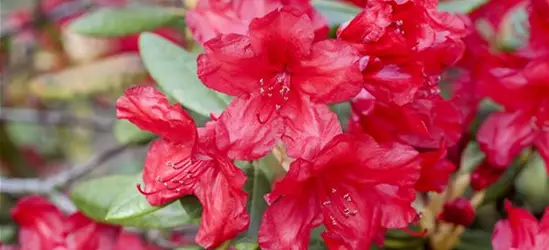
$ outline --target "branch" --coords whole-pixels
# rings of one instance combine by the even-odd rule
[[[43,179],[35,178],[10,178],[0,177],[0,193],[19,194],[47,194],[58,188],[70,185],[76,180],[84,176],[93,170],[98,166],[129,148],[129,145],[118,145],[92,157],[88,162],[80,166],[73,166],[68,170],[48,178]]]
[[[63,3],[58,6],[49,13],[38,13],[41,15],[34,15],[34,18],[22,24],[15,27],[5,26],[0,29],[0,40],[16,34],[26,29],[35,27],[39,25],[44,22],[44,19],[50,19],[54,21],[77,14],[77,13],[81,13],[92,7],[91,3],[86,0],[79,1],[72,1]],[[37,8],[41,8],[38,5]]]
[[[31,123],[50,125],[78,125],[84,127],[90,127],[102,131],[108,131],[112,129],[112,120],[100,116],[78,117],[68,112],[64,111],[44,110],[22,109],[6,108],[2,107],[0,110],[0,121]]]

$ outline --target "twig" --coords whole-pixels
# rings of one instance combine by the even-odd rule
[[[111,130],[113,121],[110,119],[98,116],[78,117],[68,112],[64,111],[44,110],[23,109],[5,108],[3,106],[0,110],[0,120],[13,122],[32,123],[48,125],[78,125],[84,127],[90,127],[102,131],[106,131]]]
[[[82,177],[93,170],[99,165],[129,148],[129,145],[119,145],[94,156],[86,163],[80,166],[74,166],[67,170],[51,177],[45,179],[33,178],[10,178],[0,177],[0,193],[19,194],[27,194],[31,193],[36,194],[47,194],[58,188],[67,186],[76,180]]]
[[[50,19],[55,21],[70,16],[80,13],[84,12],[91,7],[92,7],[88,0],[82,1],[74,1],[68,2],[61,4],[49,13],[39,13],[42,15],[37,15],[32,19],[20,25],[13,27],[8,26],[4,27],[0,30],[0,40],[5,38],[16,34],[26,29],[38,26],[46,19]]]

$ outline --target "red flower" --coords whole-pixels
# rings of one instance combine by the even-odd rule
[[[266,154],[280,137],[287,146],[290,157],[307,157],[306,154],[315,154],[311,150],[320,148],[328,141],[322,138],[325,134],[340,133],[341,129],[336,116],[324,104],[344,101],[354,96],[359,92],[361,79],[359,69],[354,65],[358,58],[356,50],[351,46],[341,41],[329,40],[313,43],[313,27],[308,17],[291,9],[282,8],[251,22],[249,35],[232,34],[219,36],[204,44],[206,52],[198,58],[198,75],[205,85],[213,89],[235,97],[229,107],[220,117],[216,130],[218,146],[222,149],[230,148],[228,155],[236,159],[249,160],[256,159]]]
[[[533,216],[526,210],[521,208],[513,207],[509,201],[505,201],[505,207],[508,214],[508,218],[497,222],[492,236],[492,245],[495,250],[545,250],[549,249],[549,208],[546,209],[543,217],[539,225],[534,216]]]
[[[482,190],[488,187],[497,181],[504,173],[505,169],[495,167],[484,160],[480,165],[475,168],[471,175],[471,179],[470,183],[473,190],[478,191]]]
[[[321,224],[327,226],[323,236],[329,249],[362,249],[369,244],[388,228],[403,228],[416,219],[418,215],[410,203],[415,199],[414,185],[418,178],[420,169],[417,160],[417,152],[406,146],[396,144],[383,146],[378,144],[371,137],[342,134],[335,137],[311,160],[297,159],[291,165],[289,171],[283,179],[275,184],[274,190],[265,197],[270,206],[264,214],[259,234],[259,242],[262,249],[307,249],[311,230]]]
[[[449,202],[445,202],[442,213],[438,217],[438,219],[444,221],[458,225],[466,226],[470,226],[474,221],[475,217],[475,211],[470,201],[463,197],[459,197]]]
[[[430,97],[419,97],[411,103],[401,106],[388,102],[378,100],[366,91],[362,91],[351,103],[352,107],[352,114],[349,123],[349,130],[353,133],[366,133],[374,137],[377,141],[386,142],[397,142],[407,144],[419,148],[439,148],[441,141],[447,145],[452,146],[459,140],[462,132],[462,126],[463,120],[460,112],[455,105],[448,101],[442,99],[438,94]]]
[[[421,164],[421,175],[418,181],[415,186],[416,190],[422,192],[427,192],[431,191],[438,192],[442,192],[447,184],[451,175],[455,170],[456,168],[451,162],[446,159],[446,148],[444,145],[436,151],[425,152],[420,154]]]
[[[338,37],[346,41],[361,44],[363,57],[361,66],[364,76],[365,88],[378,99],[394,102],[400,106],[411,101],[419,89],[425,84],[435,84],[439,81],[437,75],[460,58],[465,48],[461,38],[468,34],[467,27],[469,23],[466,17],[448,13],[436,11],[436,0],[406,0],[402,1],[384,0],[368,1],[364,10],[351,21],[341,26],[338,32]]]
[[[112,249],[119,229],[116,227],[95,222],[91,220],[81,213],[77,212],[67,217],[53,205],[39,196],[29,196],[18,201],[18,202],[11,212],[14,219],[20,226],[19,236],[19,240],[22,250],[34,250],[69,249],[89,250]]]
[[[513,159],[517,155],[526,147],[535,146],[546,162],[549,170],[549,85],[547,79],[549,79],[549,60],[541,58],[531,62],[521,70],[505,68],[496,68],[491,71],[492,75],[495,79],[484,87],[488,96],[505,107],[505,111],[493,114],[485,120],[478,132],[477,139],[482,150],[486,153],[487,159],[491,164],[501,167],[507,167]],[[512,92],[512,99],[508,96]]]
[[[186,21],[194,37],[199,43],[203,44],[209,40],[221,34],[229,34],[231,33],[243,35],[247,34],[250,22],[255,18],[259,18],[264,16],[271,11],[279,9],[285,6],[290,6],[304,13],[311,19],[316,40],[321,40],[326,39],[329,31],[325,18],[310,5],[309,0],[206,0],[200,0],[197,7],[189,12],[186,17]]]
[[[136,86],[125,91],[125,95],[117,100],[117,118],[122,119],[127,119],[142,129],[150,131],[162,138],[152,143],[146,158],[143,179],[145,186],[141,191],[152,205],[161,205],[187,195],[195,194],[204,207],[200,228],[196,240],[203,247],[210,248],[234,237],[248,226],[249,220],[246,210],[247,194],[242,190],[246,177],[225,154],[218,150],[213,143],[215,137],[213,124],[209,124],[206,128],[197,129],[193,120],[179,105],[171,106],[165,96],[150,86]]]
[[[122,231],[118,236],[117,242],[114,248],[114,249],[119,250],[131,249],[132,250],[161,250],[161,248],[151,244],[147,244],[144,242],[142,240],[138,235],[134,234],[124,231]]]

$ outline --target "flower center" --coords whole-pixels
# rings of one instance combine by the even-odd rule
[[[288,101],[290,92],[290,85],[291,77],[289,73],[285,71],[281,71],[283,72],[279,72],[269,79],[261,78],[259,81],[260,90],[260,95],[269,100],[273,104],[275,105],[275,109],[278,110],[280,109],[282,105]]]
[[[539,107],[539,108],[536,114],[531,119],[531,127],[536,131],[549,132],[549,101],[544,101]]]
[[[357,207],[349,193],[339,191],[335,188],[331,188],[326,196],[326,200],[322,204],[322,208],[325,215],[327,215],[330,220],[332,225],[336,226],[339,222],[344,220],[352,216],[355,216],[358,212]]]
[[[199,176],[208,168],[207,163],[208,165],[209,161],[197,160],[186,159],[180,162],[166,161],[165,166],[174,169],[168,175],[164,176],[157,176],[156,181],[160,183],[168,190],[174,191],[180,193],[182,192],[182,189],[194,184]],[[141,189],[141,185],[138,185],[138,189],[141,193],[145,195],[150,195],[163,190],[154,190],[151,192],[147,192]]]

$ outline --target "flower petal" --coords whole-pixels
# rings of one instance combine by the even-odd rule
[[[362,76],[357,62],[359,58],[359,51],[353,46],[343,41],[331,40],[326,40],[314,44],[309,59],[301,62],[298,68],[290,69],[291,71],[296,73],[292,75],[292,83],[298,85],[301,90],[309,94],[314,102],[331,103],[339,102],[347,100],[357,95],[361,89],[362,81]]]
[[[509,225],[512,233],[511,242],[510,246],[514,248],[525,249],[531,249],[535,243],[535,237],[539,230],[539,226],[537,221],[535,217],[526,210],[521,208],[513,207],[509,201],[505,201],[505,207],[507,211],[508,215],[508,219]]]
[[[519,111],[513,113],[495,113],[488,117],[481,126],[477,135],[477,139],[482,150],[486,155],[489,162],[497,166],[504,167],[508,166],[516,155],[519,154],[522,149],[532,144],[535,137],[534,131],[531,126],[531,122],[530,117],[526,114]]]
[[[201,175],[195,194],[200,201],[203,207],[203,211],[199,231],[196,237],[196,242],[206,249],[210,249],[219,245],[227,240],[232,239],[247,228],[249,223],[249,216],[247,213],[246,206],[248,197],[247,193],[243,191],[243,186],[246,180],[246,175],[231,162],[226,162],[218,159],[216,165],[209,168],[205,173]]]
[[[223,151],[226,151],[229,158],[243,160],[255,160],[267,154],[274,146],[277,140],[282,135],[283,129],[282,119],[277,115],[273,105],[269,103],[265,103],[261,96],[257,97],[252,96],[247,98],[234,98],[232,102],[219,118],[216,130],[216,139],[218,148]]]
[[[136,86],[126,90],[124,96],[120,97],[116,102],[117,114],[117,119],[126,119],[138,126],[141,129],[150,131],[160,136],[172,141],[193,145],[196,140],[197,135],[195,123],[189,115],[184,111],[180,105],[170,105],[166,97],[152,86]]]
[[[284,132],[282,139],[285,144],[288,155],[293,158],[313,159],[322,148],[327,143],[335,136],[342,133],[342,130],[337,115],[330,110],[325,104],[314,104],[305,97],[285,105],[292,105],[283,107],[280,113],[284,120]]]
[[[446,159],[446,149],[441,147],[438,151],[434,151],[426,152],[420,154],[421,162],[421,176],[415,186],[416,190],[422,192],[427,192],[431,191],[438,192],[442,192],[447,184],[452,174],[456,169],[456,168],[451,162]]]
[[[250,23],[250,33],[251,44],[255,53],[265,55],[273,65],[282,65],[300,60],[305,58],[310,54],[312,45],[314,38],[314,30],[311,21],[308,16],[304,13],[295,9],[283,8],[282,9],[273,11],[261,18],[255,19]]]
[[[44,250],[53,249],[56,242],[64,242],[63,227],[64,216],[60,210],[43,198],[39,196],[30,196],[19,200],[15,207],[11,211],[12,216],[17,223],[21,226],[19,233],[19,239],[22,249],[31,249]]]
[[[142,176],[145,187],[141,190],[146,196],[148,202],[152,205],[162,205],[193,192],[199,175],[205,170],[206,166],[203,166],[202,162],[191,158],[193,150],[189,145],[183,144],[179,144],[162,139],[153,142],[149,150],[145,161],[145,165]]]
[[[309,242],[311,230],[316,227],[321,223],[320,206],[319,202],[311,191],[305,187],[302,187],[301,192],[297,194],[284,196],[280,198],[269,207],[268,207],[263,216],[258,239],[261,249],[269,250],[284,249],[307,249]]]
[[[252,49],[248,36],[233,34],[227,35],[221,35],[211,40],[204,44],[205,53],[200,55],[197,60],[198,68],[197,72],[198,76],[206,86],[217,91],[233,96],[239,96],[259,91],[259,81],[266,73],[266,69],[262,66],[268,63],[263,61],[264,58],[257,56]]]

